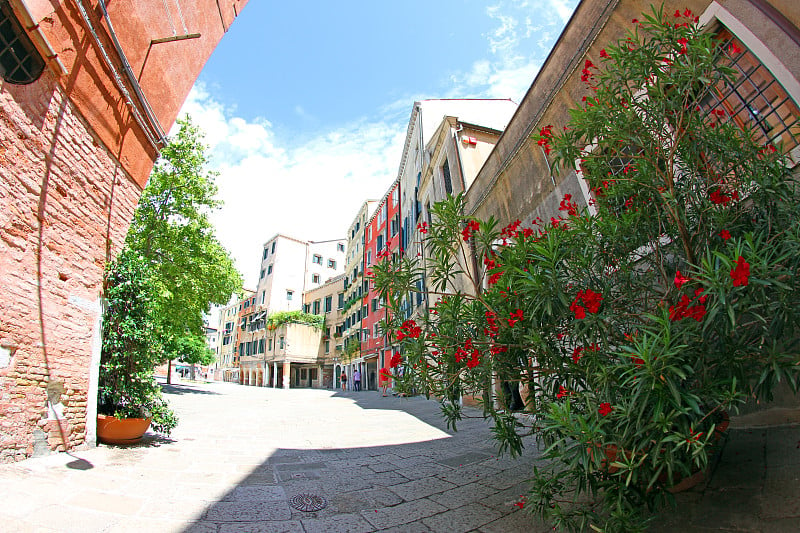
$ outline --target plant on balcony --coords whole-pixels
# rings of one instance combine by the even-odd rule
[[[324,329],[325,319],[323,315],[312,314],[301,311],[284,311],[274,313],[268,316],[267,321],[267,329],[271,331],[276,329],[281,326],[288,324],[303,324],[308,325],[320,331]]]
[[[556,217],[524,227],[518,220],[502,228],[494,221],[464,216],[462,196],[452,197],[431,208],[434,221],[425,231],[425,262],[386,258],[372,268],[376,288],[390,308],[388,326],[403,349],[401,384],[438,397],[449,424],[454,427],[463,415],[459,400],[468,393],[481,399],[501,451],[520,453],[525,435],[535,434],[548,464],[536,468],[526,506],[561,530],[642,531],[651,513],[672,501],[670,491],[684,478],[706,468],[715,451],[725,413],[748,399],[769,400],[781,380],[796,390],[799,375],[797,333],[800,320],[800,204],[788,160],[773,146],[763,144],[747,120],[714,103],[715,88],[734,81],[729,57],[742,52],[736,43],[722,43],[699,28],[690,10],[667,14],[654,9],[623,39],[599,52],[598,66],[587,59],[580,77],[587,83],[587,98],[570,113],[570,124],[544,127],[534,139],[563,175],[578,165],[592,192],[591,206],[581,205],[570,194],[563,197]],[[425,273],[432,304],[422,315],[402,321],[403,303]]]

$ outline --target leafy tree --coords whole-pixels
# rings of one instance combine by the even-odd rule
[[[391,310],[388,326],[404,349],[400,384],[437,395],[449,424],[461,419],[460,399],[465,393],[481,397],[501,450],[519,453],[525,435],[535,434],[547,462],[534,468],[531,494],[523,504],[562,530],[628,532],[645,530],[650,514],[672,501],[672,492],[710,465],[728,412],[747,400],[768,400],[781,381],[797,391],[800,374],[798,359],[800,320],[800,208],[796,178],[780,147],[765,144],[765,121],[754,128],[748,112],[720,104],[716,89],[731,86],[737,80],[732,58],[744,52],[736,42],[725,42],[700,27],[690,10],[668,14],[656,9],[643,17],[623,39],[599,52],[598,66],[587,58],[580,78],[587,83],[585,101],[570,112],[569,123],[543,127],[536,140],[558,169],[579,167],[593,193],[592,206],[581,206],[565,194],[558,217],[523,228],[518,220],[501,229],[495,221],[464,217],[462,196],[452,197],[433,207],[423,262],[386,258],[373,267],[375,285]],[[402,324],[402,300],[424,273],[431,282],[435,304]]]
[[[219,208],[220,203],[216,198],[215,173],[205,169],[207,158],[199,129],[188,117],[178,120],[180,128],[177,134],[162,151],[140,200],[124,246],[138,253],[148,262],[152,270],[153,280],[159,289],[160,329],[165,338],[165,345],[173,347],[194,345],[193,337],[203,336],[203,314],[214,304],[225,304],[232,293],[241,291],[242,279],[228,253],[217,239],[209,217],[212,210]],[[174,349],[166,353],[169,358],[177,353]]]
[[[141,256],[129,250],[123,250],[114,262],[107,268],[104,284],[104,295],[106,306],[103,322],[98,399],[98,413],[123,418],[143,418],[152,417],[152,429],[169,434],[178,421],[167,405],[153,376],[153,369],[163,357],[163,346],[161,342],[159,295],[148,264]]]
[[[169,360],[179,359],[177,360],[191,365],[191,378],[194,379],[195,375],[195,370],[194,365],[209,365],[215,361],[215,354],[208,346],[205,336],[191,334],[187,334],[179,337],[173,337],[170,343],[164,348]]]

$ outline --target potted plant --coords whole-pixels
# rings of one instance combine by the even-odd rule
[[[177,419],[168,406],[154,377],[154,368],[164,356],[157,321],[157,289],[143,259],[132,251],[124,250],[107,269],[104,284],[105,309],[99,379],[98,402],[98,437],[101,441],[117,444],[136,442],[148,428],[168,435],[177,423]]]
[[[789,161],[715,97],[716,88],[733,82],[732,58],[743,51],[739,42],[721,40],[700,28],[690,10],[666,14],[656,9],[636,22],[627,37],[599,52],[596,65],[587,58],[580,78],[587,83],[585,101],[572,111],[570,123],[544,126],[535,139],[556,170],[579,168],[592,193],[589,206],[566,193],[553,219],[505,225],[465,216],[462,196],[451,197],[431,208],[433,223],[422,232],[425,251],[421,260],[385,258],[372,268],[375,286],[390,308],[387,328],[405,351],[398,386],[425,391],[440,399],[443,413],[453,427],[462,416],[461,401],[466,394],[480,398],[502,452],[520,453],[525,435],[536,434],[547,463],[535,469],[527,506],[558,528],[580,531],[642,531],[651,512],[671,502],[671,492],[710,463],[729,412],[748,399],[769,400],[778,382],[785,381],[796,391],[800,369],[797,358],[800,294],[800,204]],[[425,277],[432,306],[405,320],[405,301]]]

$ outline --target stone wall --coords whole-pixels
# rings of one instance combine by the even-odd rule
[[[96,407],[88,402],[92,358],[97,356],[103,265],[121,246],[141,190],[95,137],[48,71],[37,82],[26,86],[0,85],[0,306],[0,462],[18,460],[47,450],[71,448],[87,442],[87,413],[91,427]]]

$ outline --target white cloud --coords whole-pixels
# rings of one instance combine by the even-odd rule
[[[470,71],[456,73],[451,76],[455,89],[450,96],[455,97],[463,96],[502,98],[509,98],[519,102],[527,91],[553,45],[555,39],[574,10],[577,0],[536,0],[528,1],[503,0],[486,8],[486,14],[498,24],[485,35],[489,56],[475,61]]]
[[[190,114],[194,122],[204,130],[211,157],[211,168],[220,172],[217,184],[224,207],[213,215],[218,237],[231,253],[245,278],[247,288],[256,286],[262,244],[274,234],[283,233],[302,239],[313,240],[343,238],[364,199],[382,196],[396,175],[405,132],[403,127],[383,122],[356,121],[345,127],[323,133],[296,147],[276,140],[270,123],[264,120],[249,122],[234,115],[234,110],[226,108],[200,83],[191,92],[181,112]]]

